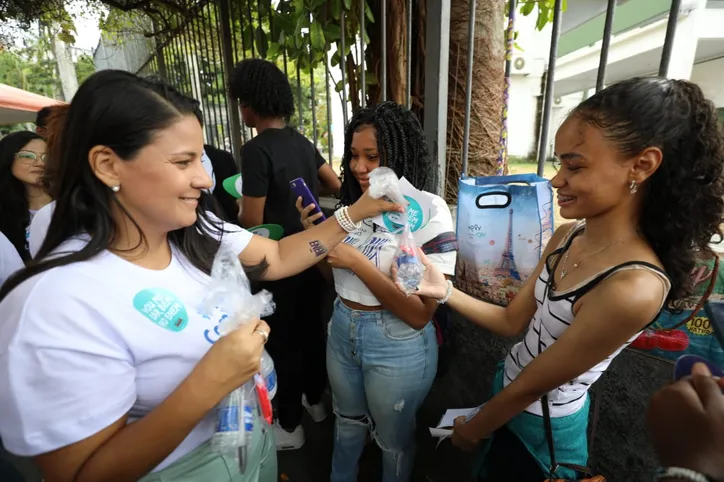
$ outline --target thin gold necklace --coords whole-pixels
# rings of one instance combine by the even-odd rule
[[[612,242],[593,252],[580,258],[577,262],[572,265],[571,271],[579,266],[582,261],[588,258],[598,254],[602,252],[612,246],[618,243],[625,241],[626,238],[621,238]],[[560,280],[562,280],[570,273],[566,270],[566,266],[570,252],[570,245],[569,248],[566,252],[564,256],[561,268]]]

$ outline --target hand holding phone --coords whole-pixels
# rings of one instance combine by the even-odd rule
[[[311,204],[315,204],[315,208],[311,211],[310,216],[322,212],[317,201],[312,194],[305,182],[302,177],[290,181],[290,187],[296,198],[301,197],[302,199],[302,206],[303,208]],[[321,217],[314,221],[315,225],[324,221],[326,218],[323,213]]]

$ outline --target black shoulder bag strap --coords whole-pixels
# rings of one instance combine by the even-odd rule
[[[549,478],[557,477],[556,473],[559,467],[563,467],[571,469],[588,476],[592,476],[593,474],[589,467],[565,463],[558,463],[555,454],[555,446],[551,421],[548,393],[541,397],[541,403],[547,442],[551,464],[549,470]],[[593,418],[591,426],[591,432],[588,439],[588,448],[589,456],[593,448],[596,430],[600,412],[601,394],[598,388],[600,382],[600,378],[591,388],[590,392],[594,393],[594,399]],[[544,302],[548,301],[548,294],[555,276],[555,272],[563,253],[561,252],[552,269],[548,274],[548,278],[544,295]],[[538,356],[543,350],[543,346],[541,338],[543,327],[543,321],[541,317],[538,335]]]

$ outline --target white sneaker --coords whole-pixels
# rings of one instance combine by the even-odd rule
[[[321,402],[315,405],[311,405],[307,402],[306,395],[303,395],[302,400],[302,404],[309,414],[314,422],[319,423],[323,421],[327,418],[327,413],[323,403]]]
[[[302,447],[305,442],[305,435],[302,425],[297,426],[293,432],[289,432],[280,426],[277,421],[274,421],[273,427],[277,451],[292,450],[296,450]]]

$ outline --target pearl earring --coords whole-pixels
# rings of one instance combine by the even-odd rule
[[[629,187],[630,192],[633,196],[634,193],[635,195],[638,190],[638,185],[633,179]]]
[[[120,185],[115,185],[111,187],[111,189],[114,193],[118,193],[120,190]]]

